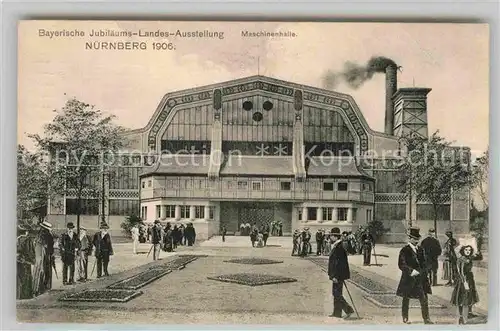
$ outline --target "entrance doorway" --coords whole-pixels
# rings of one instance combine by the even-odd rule
[[[221,212],[220,225],[224,224],[228,232],[239,232],[241,224],[249,223],[251,227],[255,223],[258,228],[265,224],[269,224],[273,221],[280,221],[283,226],[283,232],[289,232],[291,228],[292,218],[292,203],[257,202],[221,202]]]

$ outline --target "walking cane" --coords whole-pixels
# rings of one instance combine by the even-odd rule
[[[358,318],[359,320],[360,318],[360,316],[355,305],[352,297],[345,281],[344,280],[344,285],[346,289],[352,304]]]
[[[93,266],[90,277],[92,277],[95,269],[97,257],[94,261]]]
[[[375,249],[375,245],[373,245],[373,252],[375,261],[375,265],[377,265],[378,267],[377,257]]]
[[[150,254],[152,249],[153,249],[154,244],[152,244],[150,249],[147,255],[148,258]]]

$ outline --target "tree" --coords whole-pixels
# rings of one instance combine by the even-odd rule
[[[131,230],[134,225],[141,225],[143,222],[141,218],[139,216],[135,215],[129,215],[131,216],[127,216],[125,220],[121,223],[121,226],[123,233],[130,237],[131,235]]]
[[[483,209],[487,210],[489,206],[488,195],[489,166],[489,150],[486,150],[481,157],[477,158],[473,170],[473,181],[474,185],[478,192],[479,197],[483,205]]]
[[[76,225],[78,232],[80,227],[80,218],[82,211],[82,203],[86,197],[98,198],[103,189],[99,182],[109,167],[117,158],[118,152],[127,144],[122,135],[124,129],[114,123],[114,116],[105,115],[102,111],[88,104],[72,98],[59,110],[53,110],[56,114],[52,122],[44,126],[43,136],[37,135],[29,135],[35,141],[40,149],[50,154],[49,173],[50,178],[49,185],[61,195],[66,193],[75,197],[76,203]]]
[[[24,223],[28,223],[33,216],[38,218],[38,222],[43,221],[47,213],[47,202],[50,197],[51,192],[48,188],[49,178],[48,174],[47,161],[42,154],[30,152],[22,145],[18,145],[17,158],[17,206],[18,220]]]
[[[470,188],[472,178],[468,150],[451,147],[451,144],[439,135],[436,131],[431,137],[425,138],[415,135],[404,136],[401,139],[406,148],[402,161],[398,166],[399,174],[398,183],[403,190],[406,197],[414,195],[417,201],[426,201],[430,202],[433,208],[433,214],[434,226],[437,235],[437,221],[439,208],[448,200],[452,190],[459,190],[465,187]]]

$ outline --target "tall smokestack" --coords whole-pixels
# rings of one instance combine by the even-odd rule
[[[386,76],[386,99],[385,122],[385,133],[393,136],[394,120],[394,109],[395,111],[393,97],[397,90],[397,71],[398,69],[396,64],[391,63],[387,66],[385,70]]]

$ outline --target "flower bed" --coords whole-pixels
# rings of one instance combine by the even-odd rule
[[[67,294],[59,298],[60,301],[98,302],[119,302],[121,303],[126,302],[142,294],[142,291],[124,290],[98,289],[88,289],[83,291],[74,293]]]
[[[126,279],[115,283],[108,286],[109,289],[132,290],[136,290],[150,283],[171,272],[171,270],[159,269],[151,269],[144,272],[138,274]]]
[[[378,294],[372,295],[365,295],[364,298],[377,306],[381,308],[394,308],[401,309],[401,298],[393,294],[389,295],[390,294]],[[434,297],[429,297],[429,308],[440,309],[448,308],[447,306],[440,301],[433,298]],[[419,300],[415,299],[410,300],[410,308],[420,308]]]
[[[350,277],[349,281],[364,291],[370,294],[395,294],[396,289],[388,286],[369,278],[362,275],[358,271],[351,270],[350,273],[351,277]]]
[[[367,293],[372,294],[395,294],[395,289],[389,286],[376,281],[370,278],[364,276],[357,271],[351,268],[350,273],[350,277],[349,281],[356,286]],[[314,258],[309,258],[310,261],[316,264],[321,267],[323,271],[328,272],[328,259]]]
[[[242,259],[237,259],[227,260],[223,262],[232,263],[244,264],[255,265],[274,264],[283,263],[283,261],[280,261],[262,258],[240,258]]]
[[[194,261],[199,258],[199,256],[193,255],[184,255],[180,256],[176,256],[173,258],[162,264],[155,265],[149,268],[152,269],[175,270],[179,270],[184,268],[186,264],[190,263]]]
[[[206,277],[209,279],[224,282],[235,283],[250,286],[258,286],[283,283],[296,282],[297,280],[293,278],[279,276],[266,274],[246,273],[240,273],[238,274],[234,274],[222,275],[214,277]]]

